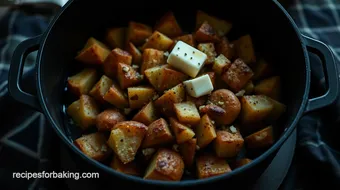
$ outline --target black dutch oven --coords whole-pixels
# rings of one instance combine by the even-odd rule
[[[45,114],[51,125],[62,141],[69,149],[72,154],[84,164],[79,163],[79,167],[91,168],[100,173],[108,179],[110,185],[118,183],[117,179],[128,184],[136,184],[139,188],[143,185],[162,187],[183,187],[208,185],[217,182],[224,182],[228,185],[250,183],[257,179],[270,163],[278,150],[296,127],[299,120],[304,114],[331,104],[336,100],[338,93],[338,75],[334,57],[329,48],[324,44],[301,34],[292,19],[280,4],[276,1],[220,1],[216,0],[204,1],[184,2],[180,0],[165,1],[108,1],[70,0],[55,17],[44,34],[24,41],[17,47],[12,60],[9,79],[9,90],[12,96],[18,101],[28,105]],[[67,78],[73,71],[75,53],[80,50],[89,36],[94,36],[101,40],[106,28],[114,26],[124,26],[131,20],[151,25],[167,11],[172,10],[185,30],[189,30],[194,27],[195,14],[198,9],[224,19],[231,20],[235,26],[228,37],[232,38],[243,33],[250,33],[254,41],[256,50],[270,59],[282,77],[284,102],[288,107],[286,114],[276,128],[275,135],[277,140],[273,146],[261,154],[250,163],[227,174],[202,180],[186,180],[178,182],[151,181],[119,173],[104,165],[88,158],[73,145],[72,140],[67,133],[69,127],[64,121],[64,90]],[[323,96],[309,99],[311,71],[308,52],[313,52],[319,56],[324,66],[324,71],[328,85],[328,90]],[[20,82],[26,56],[31,52],[38,50],[36,73],[36,95],[29,94],[21,89]]]

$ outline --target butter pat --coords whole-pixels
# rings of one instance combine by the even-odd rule
[[[185,86],[187,93],[191,96],[197,98],[211,93],[213,90],[214,89],[212,83],[208,74],[206,74],[199,77],[189,80],[183,82],[183,83]]]
[[[187,44],[181,41],[178,41],[173,49],[169,55],[167,61],[168,64],[174,68],[188,75],[193,78],[196,77],[199,72],[204,65],[205,60],[207,59],[207,55],[206,54]]]

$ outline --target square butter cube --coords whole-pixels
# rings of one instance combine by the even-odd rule
[[[181,41],[178,41],[168,57],[167,62],[170,65],[180,71],[194,78],[199,72],[204,65],[206,58],[207,60],[207,55],[204,53],[185,43]]]
[[[199,77],[189,80],[183,82],[184,86],[185,85],[187,93],[193,97],[197,98],[211,93],[213,91],[213,87],[212,83],[208,74],[206,74]]]

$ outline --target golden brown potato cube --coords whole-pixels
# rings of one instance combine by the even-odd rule
[[[273,105],[273,108],[269,115],[267,116],[266,121],[269,122],[273,122],[277,120],[286,112],[287,108],[288,107],[284,104],[269,97],[265,97],[269,100],[270,100]]]
[[[142,51],[143,50],[150,48],[156,49],[162,51],[166,51],[170,49],[170,48],[173,44],[173,40],[162,33],[158,31],[154,31],[154,33],[150,36],[142,47]]]
[[[160,110],[161,112],[167,116],[174,116],[175,114],[174,105],[175,103],[179,103],[183,101],[185,97],[185,89],[183,83],[180,84],[172,88],[167,91],[160,97],[154,102],[156,107],[156,109]]]
[[[185,163],[186,167],[191,167],[193,165],[196,151],[197,138],[193,138],[179,145],[179,150],[181,155],[182,155],[184,163]]]
[[[262,79],[268,77],[273,74],[273,69],[271,65],[268,63],[262,58],[260,58],[257,62],[253,70],[254,70],[254,76],[252,78],[253,80],[257,80]]]
[[[156,91],[152,88],[147,86],[136,86],[134,87],[130,87],[127,89],[128,93],[129,101],[129,105],[131,109],[138,109],[143,107],[150,102],[155,95],[156,95]]]
[[[201,51],[207,55],[207,60],[206,58],[205,64],[213,64],[216,56],[217,56],[214,45],[213,43],[200,43],[199,45],[198,43],[197,49]]]
[[[253,63],[256,62],[256,57],[253,44],[252,39],[250,35],[245,35],[241,37],[235,42],[236,50],[238,57],[242,59],[247,64]]]
[[[174,41],[173,46],[179,41],[181,41],[193,47],[196,47],[196,43],[194,38],[192,34],[185,34],[187,35],[180,36],[173,39]],[[174,47],[170,48],[171,49]]]
[[[233,169],[234,168],[235,169],[243,166],[251,162],[252,162],[252,160],[248,158],[245,158],[237,160],[232,164]]]
[[[272,126],[269,126],[265,128],[250,135],[245,138],[245,141],[248,148],[266,148],[270,146],[274,143],[273,131]]]
[[[126,49],[127,51],[128,52],[129,52],[132,57],[132,60],[133,64],[138,65],[140,65],[142,60],[142,54],[139,49],[137,49],[133,43],[129,42]]]
[[[118,63],[117,72],[117,78],[121,88],[124,89],[125,89],[132,86],[138,85],[143,79],[143,75],[141,75],[134,69],[129,65],[122,63]]]
[[[119,48],[123,49],[125,44],[126,34],[127,28],[123,27],[118,27],[116,28],[109,28],[106,33],[106,41],[110,46],[113,50],[115,48]]]
[[[227,59],[232,60],[235,56],[235,46],[232,42],[231,44],[226,37],[222,37],[221,41],[217,43],[215,47],[216,47],[216,52],[219,54],[223,54]]]
[[[139,176],[141,175],[140,170],[140,169],[135,161],[125,164],[123,164],[118,157],[119,156],[114,156],[112,162],[110,164],[111,168],[122,173],[129,174],[127,175]]]
[[[196,28],[200,27],[202,24],[202,23],[206,21],[212,26],[219,36],[223,36],[227,34],[230,31],[232,27],[232,23],[229,22],[225,20],[223,20],[214,16],[209,15],[206,13],[200,10],[198,10],[196,16]]]
[[[97,132],[95,133],[87,134],[80,137],[74,141],[74,145],[78,148],[87,156],[93,159],[98,161],[102,161],[106,159],[112,152],[112,151],[108,146],[106,143],[106,139],[104,135],[101,133]]]
[[[122,162],[124,164],[126,164],[133,161],[138,150],[141,145],[142,142],[148,129],[148,127],[142,123],[134,121],[125,121],[117,123],[111,131],[110,136],[107,143],[113,150]]]
[[[136,45],[138,46],[143,44],[147,38],[151,36],[152,34],[152,29],[151,27],[141,23],[133,22],[135,21],[130,21],[128,25],[127,38],[127,42],[131,42]]]
[[[216,32],[212,27],[212,26],[208,24],[208,22],[204,21],[206,22],[203,22],[199,29],[196,31],[195,36],[196,41],[200,42],[201,43],[215,43],[219,42],[220,39]]]
[[[193,102],[187,101],[188,102],[176,103],[174,105],[175,111],[178,119],[179,121],[180,122],[184,124],[195,125],[199,123],[200,121],[200,115],[195,104]]]
[[[214,142],[214,146],[215,150],[217,156],[223,158],[231,158],[236,157],[241,150],[243,146],[244,142],[244,140],[238,129],[231,125],[230,129],[217,131],[216,134],[217,136]]]
[[[89,93],[95,100],[102,104],[106,103],[105,102],[104,97],[106,93],[109,89],[112,86],[113,82],[110,78],[105,75],[102,75],[102,77],[100,79],[91,90]]]
[[[105,60],[110,53],[110,49],[105,45],[103,43],[92,37],[90,37],[87,41],[85,45],[81,51],[79,52],[75,58],[78,61],[88,64],[103,64]]]
[[[154,30],[158,31],[169,37],[174,37],[178,36],[182,34],[182,30],[175,17],[173,13],[173,12],[170,11],[161,17],[161,18],[156,24],[154,28]]]
[[[183,73],[173,69],[166,67],[162,67],[161,70],[161,74],[159,80],[159,84],[157,90],[160,91],[168,90],[168,89],[172,88],[186,80],[189,79],[189,76]]]
[[[126,118],[121,112],[116,109],[107,109],[97,115],[96,120],[96,126],[99,132],[100,131],[111,131],[114,126],[119,122],[125,121],[126,119]]]
[[[249,95],[253,93],[254,89],[254,85],[252,81],[249,81],[245,86],[244,88],[246,96],[247,95]]]
[[[86,68],[74,75],[69,77],[67,82],[68,86],[68,91],[69,91],[75,95],[78,96],[85,94],[88,94],[91,89],[95,84],[97,80],[98,76],[98,74],[96,70],[91,68]]]
[[[199,179],[202,179],[216,176],[231,172],[232,171],[229,165],[225,159],[223,158],[219,158],[213,155],[209,154],[202,154],[204,155],[200,155],[196,160],[197,174]]]
[[[144,75],[145,75],[149,83],[158,91],[160,91],[160,83],[162,75],[162,72],[164,67],[168,67],[168,65],[160,65],[162,66],[157,66],[147,69],[144,71]]]
[[[241,104],[242,106],[241,111],[241,115],[240,117],[243,123],[247,124],[248,123],[256,123],[261,121],[268,117],[268,115],[272,112],[273,108],[273,103],[264,96],[262,95],[247,95],[242,97],[241,98]]]
[[[108,56],[104,63],[104,72],[108,77],[115,78],[117,73],[118,62],[119,63],[123,63],[129,65],[131,65],[132,61],[132,57],[128,52],[118,48],[114,48]]]
[[[221,74],[223,73],[230,68],[231,64],[231,61],[222,54],[221,53],[218,57],[214,58],[213,68],[212,66],[212,68],[215,73],[219,75],[223,75]]]
[[[94,99],[91,97],[87,95],[81,95],[79,99],[75,101],[70,105],[68,106],[67,110],[67,114],[72,118],[73,122],[82,129],[85,130],[93,126],[95,126],[96,122],[96,118],[100,111],[98,106]]]
[[[174,139],[170,130],[168,124],[165,119],[161,118],[153,122],[148,126],[148,130],[145,136],[144,140],[142,144],[142,148],[146,148],[155,147],[162,145],[167,144],[173,141],[173,139]]]
[[[280,100],[281,90],[281,85],[280,76],[274,76],[266,79],[264,79],[255,85],[254,89],[254,93],[258,95],[265,95],[271,98],[276,100]]]
[[[143,50],[142,60],[141,71],[140,69],[141,74],[144,74],[145,70],[158,66],[163,65],[166,63],[166,58],[165,60],[164,52],[156,49],[148,48]]]
[[[156,180],[169,181],[180,181],[183,175],[184,171],[184,162],[180,155],[176,152],[172,150],[161,148],[163,149],[159,149],[153,157],[148,167],[147,167],[144,179]]]
[[[176,142],[179,144],[183,143],[191,139],[195,136],[195,132],[190,128],[187,126],[183,124],[179,123],[179,121],[173,117],[170,117],[169,119],[172,132],[173,132],[175,137],[176,137]]]
[[[196,132],[197,144],[200,148],[204,148],[210,144],[216,137],[216,134],[215,127],[212,121],[208,115],[206,114],[204,114],[201,119],[199,124],[196,128]]]
[[[249,66],[241,59],[236,59],[232,65],[230,67],[222,76],[222,80],[235,92],[237,92],[241,90],[246,85],[253,75],[253,72]]]
[[[103,98],[104,98],[104,100],[113,105],[117,107],[118,108],[126,108],[129,106],[129,102],[128,101],[127,96],[124,95],[124,92],[116,82],[113,82],[112,85],[106,93]]]
[[[146,105],[134,116],[132,120],[140,122],[148,126],[149,125],[154,121],[157,120],[158,116],[156,109],[153,102],[151,101]]]

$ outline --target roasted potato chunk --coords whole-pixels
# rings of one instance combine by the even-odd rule
[[[158,31],[154,31],[152,35],[147,39],[146,43],[142,46],[142,50],[144,50],[148,48],[151,48],[156,49],[162,51],[166,51],[170,49],[170,48],[173,44],[173,40],[167,36],[162,33]]]
[[[129,42],[126,49],[127,51],[128,52],[129,52],[132,57],[132,63],[136,65],[140,65],[142,60],[142,54],[139,49],[137,49],[133,43]]]
[[[201,43],[215,43],[219,42],[220,38],[218,36],[216,32],[206,20],[205,22],[203,22],[199,29],[196,31],[195,36],[196,41],[200,42]]]
[[[222,37],[220,42],[217,43],[215,47],[216,47],[216,52],[219,54],[223,54],[227,59],[232,60],[235,56],[236,52],[235,54],[236,49],[235,51],[235,46],[232,42],[231,44],[226,37]]]
[[[102,75],[102,77],[100,79],[93,87],[90,91],[89,94],[91,96],[98,102],[102,104],[106,103],[105,102],[104,97],[106,93],[109,89],[112,86],[113,82],[110,78],[105,75]]]
[[[152,29],[151,27],[141,23],[133,22],[135,21],[130,21],[128,25],[127,38],[127,42],[131,42],[136,45],[138,46],[143,44],[147,38],[151,36],[152,34]]]
[[[189,79],[189,76],[184,74],[183,73],[173,69],[166,67],[162,67],[161,70],[159,81],[157,89],[158,91],[162,91],[167,90],[174,87],[179,84],[188,79]]]
[[[176,152],[172,150],[162,148],[158,150],[156,154],[153,156],[152,160],[146,170],[145,174],[144,179],[158,180],[167,181],[180,181],[183,175],[184,171],[184,162],[180,155]]]
[[[119,84],[122,89],[126,89],[133,86],[138,85],[143,79],[143,75],[141,75],[134,69],[129,65],[121,63],[118,63],[117,72],[117,77]]]
[[[179,41],[181,41],[193,47],[196,47],[196,43],[194,38],[192,34],[185,34],[187,35],[180,36],[173,39],[174,41],[173,46]],[[171,50],[173,48],[172,46]]]
[[[128,93],[129,101],[129,105],[131,109],[138,109],[143,107],[150,102],[155,95],[156,95],[156,91],[152,88],[147,86],[136,86],[134,87],[130,87],[127,89]]]
[[[242,59],[246,64],[250,64],[256,62],[256,57],[253,44],[252,39],[250,35],[245,35],[236,40],[235,45],[236,50],[238,57]]]
[[[81,51],[80,49],[80,51],[75,58],[76,60],[86,64],[103,64],[105,60],[110,53],[110,51],[108,47],[104,44],[96,39],[92,37],[90,37],[87,41],[85,45]]]
[[[216,136],[217,136],[214,142],[214,148],[217,156],[221,158],[231,158],[236,157],[241,150],[243,146],[244,142],[244,140],[241,134],[238,129],[231,125],[230,129],[224,130],[220,130],[216,132]]]
[[[250,135],[245,138],[245,142],[248,148],[254,149],[255,148],[266,148],[273,144],[274,142],[273,131],[272,126],[269,126],[265,128]]]
[[[117,123],[111,131],[110,136],[107,143],[113,150],[122,162],[124,164],[126,164],[132,162],[135,158],[135,156],[141,144],[148,129],[148,127],[142,123],[134,121],[125,121]]]
[[[75,101],[70,105],[69,105],[67,109],[67,113],[72,119],[74,123],[82,129],[85,130],[93,126],[95,126],[96,122],[96,118],[100,111],[98,106],[94,99],[91,97],[87,95],[81,95],[79,99]]]
[[[256,84],[254,88],[254,93],[258,95],[265,95],[271,98],[276,100],[280,100],[281,88],[281,83],[280,76],[272,76],[274,77],[269,77],[271,78],[264,79]]]
[[[125,44],[126,34],[127,28],[123,27],[118,27],[116,28],[109,28],[106,32],[106,38],[105,36],[106,41],[110,46],[113,50],[115,48],[119,48],[123,49]]]
[[[107,109],[97,115],[96,120],[96,126],[98,130],[103,132],[106,131],[111,131],[114,126],[119,122],[125,121],[126,119],[126,118],[121,112],[116,109]]]
[[[124,92],[116,82],[113,82],[112,85],[106,93],[103,98],[104,98],[104,100],[113,105],[117,107],[118,108],[126,108],[129,106],[129,102],[128,101],[127,96],[125,96]]]
[[[193,138],[179,145],[179,150],[181,155],[182,155],[184,163],[185,163],[186,167],[190,167],[189,168],[193,165],[195,157],[196,151],[197,138]]]
[[[222,80],[235,92],[237,92],[241,90],[249,81],[252,77],[253,76],[253,72],[251,68],[241,59],[236,59],[232,65],[230,67],[222,76]]]
[[[149,125],[158,118],[158,113],[157,115],[156,109],[154,105],[153,101],[151,101],[146,105],[134,116],[132,120],[140,122],[148,126]]]
[[[217,56],[217,54],[215,50],[215,47],[213,43],[200,43],[199,45],[198,43],[197,49],[201,51],[207,55],[207,60],[206,58],[205,64],[213,64],[216,56]]]
[[[212,121],[208,115],[206,114],[204,115],[203,115],[198,126],[196,128],[196,132],[197,144],[200,148],[204,148],[210,144],[216,138],[216,134],[215,127]]]
[[[183,83],[180,84],[172,88],[167,91],[160,97],[154,102],[157,109],[167,116],[172,116],[176,115],[175,113],[174,106],[172,106],[176,103],[179,103],[183,101],[185,97],[185,91]]]
[[[235,169],[243,166],[251,162],[252,162],[252,160],[248,158],[243,158],[238,160],[237,159],[234,163],[233,161],[232,167]]]
[[[168,65],[160,65],[162,66],[157,66],[147,69],[144,71],[144,75],[145,75],[148,81],[157,91],[161,91],[160,88],[160,84],[162,73],[163,68],[168,67]]]
[[[214,58],[213,68],[212,66],[212,68],[215,73],[219,75],[220,75],[230,68],[231,64],[231,61],[222,54],[221,53],[218,57]]]
[[[265,96],[261,95],[248,95],[241,97],[241,105],[242,105],[240,118],[243,124],[256,123],[262,121],[272,112],[273,108],[274,107],[272,102]]]
[[[179,144],[183,143],[193,138],[195,135],[194,131],[190,128],[189,127],[178,122],[178,120],[173,117],[170,117],[169,122],[170,120],[170,124],[172,131],[174,134],[176,138],[176,142]]]
[[[172,11],[170,11],[161,17],[161,18],[156,24],[154,28],[154,30],[158,31],[169,37],[174,37],[178,36],[182,34],[182,30],[175,17]]]
[[[140,176],[141,174],[140,169],[135,161],[125,164],[123,164],[118,157],[119,156],[114,156],[112,162],[110,164],[111,168],[122,173],[129,174],[127,175]]]
[[[193,102],[187,101],[188,102],[176,103],[175,102],[174,107],[177,117],[179,121],[180,122],[184,124],[195,125],[199,123],[200,121],[200,115],[195,104]]]
[[[161,118],[153,122],[148,126],[148,130],[145,136],[144,140],[142,144],[142,148],[146,148],[155,147],[162,145],[167,144],[173,141],[173,139],[174,139],[170,130],[168,124],[165,119]]]
[[[200,179],[212,177],[220,175],[231,172],[232,171],[229,165],[225,159],[216,157],[216,156],[209,154],[202,154],[204,155],[200,155],[196,160],[197,173],[197,177]]]
[[[214,16],[209,15],[206,13],[200,10],[198,10],[196,16],[196,28],[200,27],[202,24],[203,23],[206,21],[212,26],[219,36],[223,36],[227,34],[231,29],[233,24],[225,20],[223,20]]]
[[[272,66],[268,63],[267,62],[267,61],[262,58],[260,58],[257,62],[253,69],[254,71],[254,76],[252,78],[253,80],[257,80],[262,79],[268,77],[273,74],[273,70],[274,70]]]
[[[188,101],[193,102],[196,106],[198,108],[201,106],[205,105],[207,101],[208,97],[209,96],[202,96],[197,98],[193,97],[188,94],[186,96],[186,101]]]
[[[95,84],[97,80],[98,76],[98,74],[96,70],[91,68],[85,68],[85,69],[68,78],[67,82],[68,88],[69,91],[75,95],[79,97],[81,95],[86,94],[84,95],[88,94],[91,89]]]
[[[140,72],[143,74],[144,74],[145,70],[158,66],[166,64],[166,60],[164,56],[164,52],[156,49],[148,48],[146,49],[144,49],[142,59],[142,64]]]
[[[104,72],[108,77],[115,78],[117,74],[118,66],[119,63],[128,64],[126,65],[131,65],[132,61],[132,56],[126,51],[118,48],[114,48],[108,56],[104,63],[104,68],[103,66]]]

